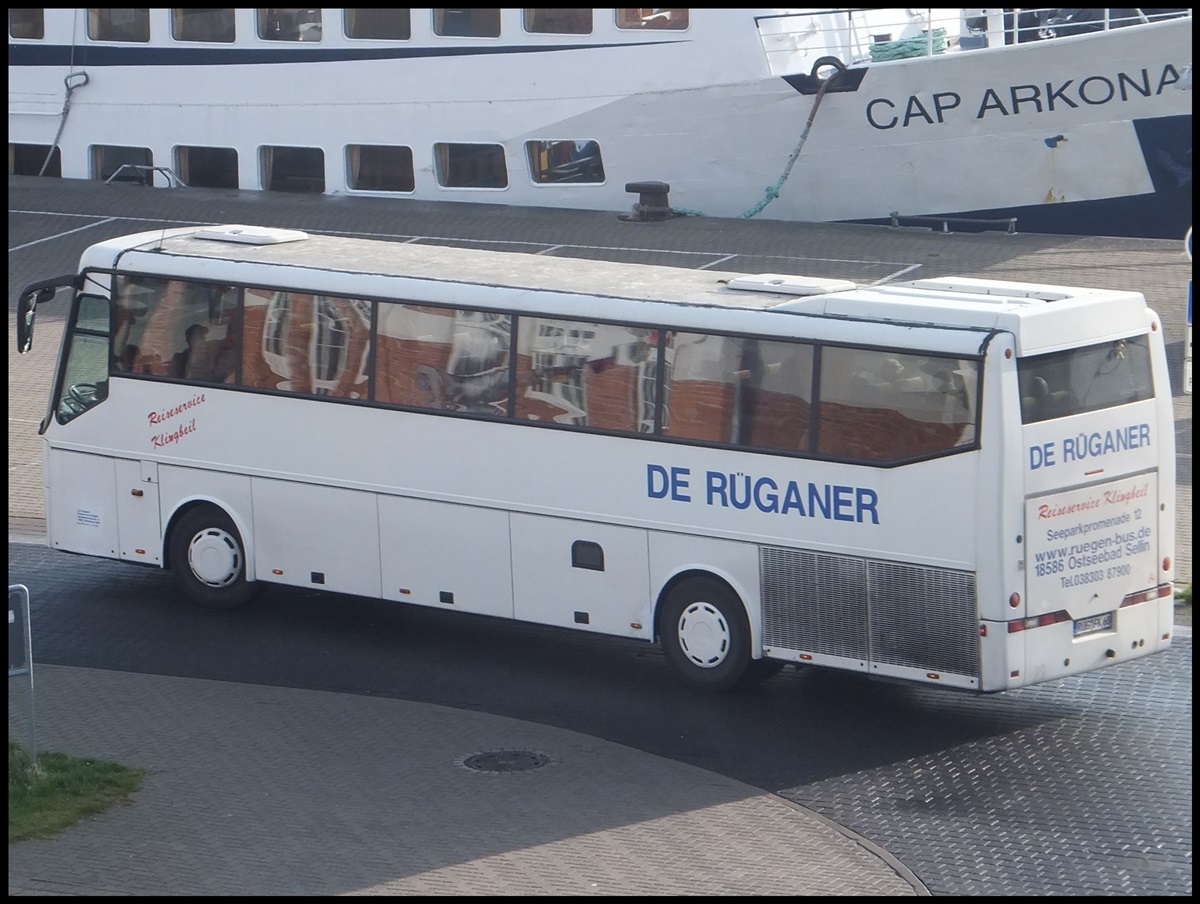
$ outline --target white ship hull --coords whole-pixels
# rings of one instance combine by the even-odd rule
[[[320,42],[263,41],[255,35],[253,10],[238,10],[237,41],[219,44],[171,41],[170,10],[150,10],[150,41],[137,43],[88,40],[85,10],[47,10],[43,39],[10,41],[10,173],[15,171],[13,145],[58,150],[62,178],[101,178],[95,147],[145,149],[153,166],[178,170],[178,147],[236,149],[236,188],[258,190],[270,185],[262,148],[320,148],[320,170],[310,176],[314,190],[411,199],[629,211],[629,182],[665,182],[674,209],[714,216],[806,221],[886,221],[893,216],[1016,217],[1020,231],[1182,236],[1190,222],[1191,16],[1006,45],[994,15],[986,47],[970,47],[959,10],[871,10],[891,37],[933,21],[950,35],[946,51],[879,62],[870,58],[871,35],[845,29],[846,13],[809,15],[803,11],[695,9],[682,30],[619,30],[612,26],[613,10],[597,10],[588,35],[530,34],[522,29],[521,10],[504,10],[499,38],[444,37],[419,27],[428,11],[412,10],[412,36],[406,41],[352,41],[339,32],[337,10],[325,10]],[[595,141],[603,160],[603,177],[584,182],[539,182],[530,174],[529,142]],[[395,192],[356,188],[346,146],[406,147],[411,154],[411,182]],[[447,184],[442,145],[501,146],[503,174],[475,184]]]

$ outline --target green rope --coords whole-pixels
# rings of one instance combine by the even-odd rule
[[[829,85],[838,76],[836,74],[830,78],[822,80],[811,111],[798,143],[790,156],[780,177],[774,185],[766,187],[763,199],[739,215],[739,218],[753,218],[777,198],[803,148],[808,137],[820,103]],[[707,216],[702,211],[672,207],[671,212],[678,215]]]
[[[924,56],[928,54],[930,47],[929,31],[925,31],[919,36],[893,41],[871,44],[870,55],[873,62],[877,62]],[[945,52],[947,47],[946,28],[933,29],[932,50],[934,54]]]

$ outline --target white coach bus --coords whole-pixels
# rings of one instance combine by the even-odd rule
[[[1173,417],[1161,322],[1139,293],[963,278],[928,279],[881,287],[423,246],[242,226],[161,230],[98,243],[84,253],[79,273],[30,285],[19,299],[18,349],[30,347],[35,306],[68,285],[74,293],[42,434],[49,546],[172,569],[195,602],[220,608],[244,604],[263,583],[292,585],[658,642],[688,682],[714,691],[752,684],[791,662],[986,692],[1016,688],[1163,651],[1172,639],[1175,470]]]

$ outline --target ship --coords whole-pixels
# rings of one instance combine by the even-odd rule
[[[9,10],[9,174],[138,183],[146,186],[375,196],[396,201],[440,201],[612,211],[636,223],[692,216],[810,222],[846,222],[1070,234],[1181,238],[1191,224],[1191,11],[1187,9],[155,9],[55,9]]]

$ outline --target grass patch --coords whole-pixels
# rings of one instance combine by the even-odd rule
[[[82,820],[123,802],[139,788],[145,771],[117,764],[77,758],[54,752],[41,752],[35,767],[26,749],[9,740],[9,843],[30,838],[51,837]]]
[[[1192,601],[1192,584],[1189,582],[1185,588],[1175,590],[1175,599],[1181,603],[1187,605],[1191,605]]]

